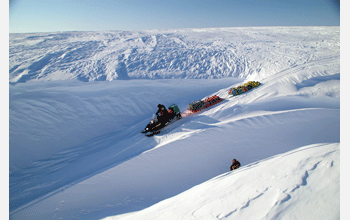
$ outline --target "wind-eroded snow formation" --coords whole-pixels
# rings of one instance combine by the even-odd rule
[[[127,32],[72,32],[45,34],[14,34],[10,36],[9,130],[10,134],[10,219],[98,219],[102,218],[161,219],[301,219],[339,219],[340,86],[339,27],[272,27],[268,28],[236,28]],[[156,136],[146,137],[141,133],[160,103],[166,106],[176,103],[183,113],[190,102],[216,94],[225,100],[203,111],[177,121],[172,128]],[[262,85],[229,99],[228,91],[250,80],[259,81]],[[238,159],[243,166],[233,172],[228,172],[233,158]],[[122,80],[91,82],[85,81],[138,78],[138,80]],[[218,79],[154,79],[163,78],[222,78]]]
[[[310,61],[315,61],[331,54],[339,54],[339,27],[286,27],[262,28],[230,28],[167,30],[155,30],[136,32],[115,31],[101,32],[74,32],[52,33],[10,34],[10,40],[9,79],[10,83],[26,82],[33,80],[52,80],[75,79],[83,81],[109,81],[117,79],[202,78],[214,78],[231,77],[242,78],[256,74],[259,78],[272,75],[284,69]]]

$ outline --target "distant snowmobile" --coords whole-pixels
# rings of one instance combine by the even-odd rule
[[[144,130],[141,131],[141,133],[146,133],[146,136],[150,137],[156,134],[159,134],[163,128],[176,121],[182,118],[180,111],[177,105],[176,104],[172,104],[172,105],[168,107],[166,114],[163,114],[162,111],[157,110],[157,114],[154,114],[150,123],[146,126]],[[164,106],[160,105],[158,105],[159,109],[160,107],[165,108]]]

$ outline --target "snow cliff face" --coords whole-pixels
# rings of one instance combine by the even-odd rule
[[[99,32],[74,32],[52,33],[10,34],[9,67],[9,80],[11,84],[36,80],[54,80],[77,79],[81,81],[104,81],[132,79],[199,78],[207,79],[228,77],[245,78],[251,75],[265,77],[287,68],[310,61],[323,58],[324,54],[339,54],[339,28],[320,27],[266,28],[224,28],[204,29],[158,30],[125,32],[121,31]]]

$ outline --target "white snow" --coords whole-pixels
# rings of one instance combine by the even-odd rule
[[[338,206],[340,202],[339,180],[340,176],[339,169],[340,158],[339,144],[315,144],[293,150],[243,167],[238,170],[220,175],[204,183],[194,187],[176,196],[161,202],[147,209],[134,213],[113,217],[103,218],[107,220],[128,219],[340,219]]]
[[[340,129],[340,78],[339,27],[271,27],[267,28],[229,28],[215,29],[157,30],[137,32],[79,32],[16,34],[10,34],[10,110],[10,219],[224,219],[321,219],[340,219],[340,171],[339,167]],[[227,99],[205,111],[182,119],[164,133],[148,138],[140,133],[155,111],[158,102],[168,106],[175,102],[185,112],[188,103],[215,94]],[[250,80],[256,80],[262,83],[259,87],[233,98],[226,97],[229,89]],[[234,172],[228,172],[233,157],[238,159],[243,166]]]
[[[234,77],[244,78],[251,76],[258,80],[298,65],[335,56],[339,57],[340,44],[339,39],[339,27],[276,27],[272,28],[258,27],[251,27],[247,28],[222,28],[200,29],[164,30],[132,31],[78,32],[10,34],[9,55],[9,80],[13,85],[18,82],[75,79],[83,81],[109,81],[118,79],[204,78],[208,79],[213,78]]]

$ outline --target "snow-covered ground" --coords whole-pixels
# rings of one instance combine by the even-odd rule
[[[236,28],[150,31],[136,32],[76,32],[28,34],[10,34],[10,43],[10,219],[97,219],[122,214],[110,219],[172,219],[214,219],[218,218],[247,219],[248,213],[258,219],[319,219],[320,214],[325,219],[339,219],[339,201],[340,83],[339,27],[271,27],[267,28]],[[226,99],[222,102],[198,114],[183,118],[165,133],[149,138],[140,133],[155,111],[158,102],[168,106],[175,102],[185,112],[188,103],[214,94]],[[237,97],[227,98],[228,89],[249,80],[258,80],[262,85]],[[238,159],[243,166],[234,172],[228,172],[233,157]]]
[[[339,206],[340,200],[339,181],[340,175],[339,171],[340,157],[339,144],[315,144],[293,150],[246,166],[233,172],[220,175],[183,193],[159,203],[147,209],[134,213],[126,214],[114,217],[108,217],[103,220],[132,219],[243,219],[340,219]]]
[[[266,77],[306,62],[319,60],[326,57],[339,56],[339,27],[275,27],[271,28],[259,27],[251,27],[247,28],[222,28],[200,29],[164,30],[85,32],[40,33],[22,34],[10,34],[9,63],[9,80],[11,84],[36,80],[53,80],[76,79],[83,81],[107,81],[119,79],[207,78],[218,78],[227,77],[244,78],[248,76],[253,76],[257,79],[262,79]]]

